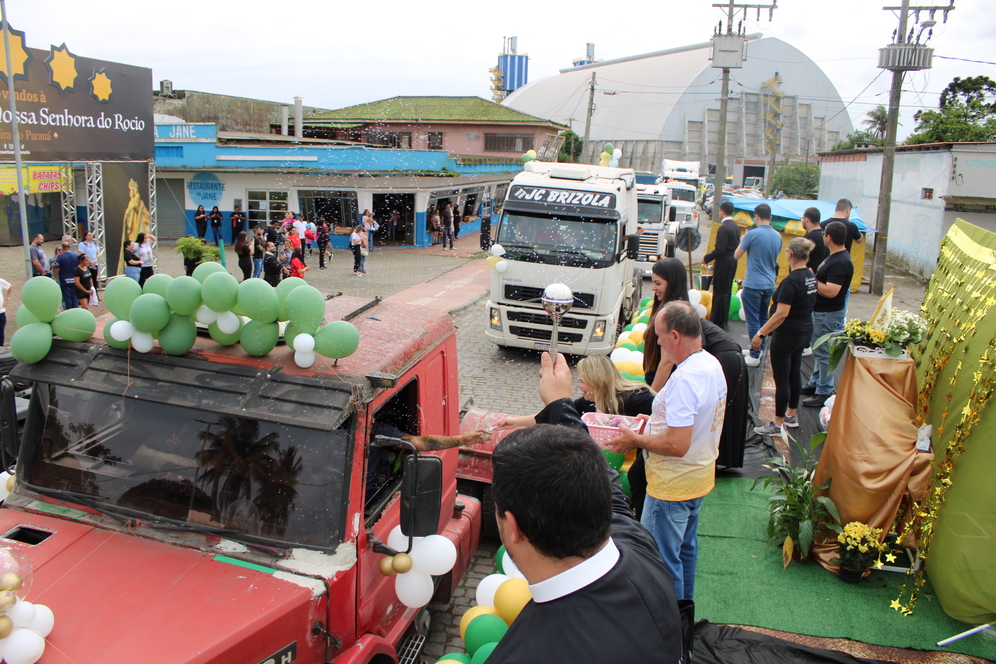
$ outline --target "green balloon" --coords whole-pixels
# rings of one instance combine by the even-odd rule
[[[96,319],[91,311],[80,308],[74,308],[59,313],[51,323],[52,331],[61,338],[70,341],[83,342],[89,340],[93,335],[96,329]]]
[[[291,277],[282,280],[275,289],[278,297],[278,320],[285,321],[289,319],[285,306],[287,295],[293,290],[301,286],[308,285],[306,281],[297,277]]]
[[[238,298],[239,284],[236,278],[227,272],[217,272],[204,279],[202,287],[201,296],[204,304],[213,311],[220,313],[230,311],[235,305]]]
[[[467,654],[455,652],[446,654],[437,660],[437,664],[444,662],[456,662],[460,664],[471,664],[471,659]]]
[[[613,469],[618,471],[622,466],[625,460],[625,454],[620,454],[614,453],[604,448],[602,451],[608,463]]]
[[[632,497],[632,493],[630,483],[628,476],[628,472],[621,472],[619,479],[621,487],[624,493],[628,497]]]
[[[195,322],[191,316],[174,313],[170,315],[168,323],[158,332],[158,342],[164,352],[170,355],[182,355],[190,351],[196,340],[197,331]]]
[[[731,318],[741,310],[742,304],[741,298],[733,297],[731,299],[730,310],[729,314]]]
[[[640,342],[637,346],[636,350],[640,352],[644,352],[645,350],[645,346],[644,342]]]
[[[650,321],[650,317],[648,316],[642,316],[638,318],[637,323],[641,323],[648,324],[649,326]]]
[[[43,359],[51,349],[52,343],[52,327],[47,323],[41,322],[27,325],[18,329],[11,339],[10,350],[16,359],[25,363],[34,363]]]
[[[287,347],[293,351],[294,350],[293,342],[294,338],[301,332],[289,323],[284,326],[283,338]],[[317,347],[317,340],[316,342],[316,349]]]
[[[646,297],[641,300],[640,305],[641,308],[645,308],[651,306],[653,301],[653,297]]]
[[[239,328],[234,334],[226,334],[219,329],[216,322],[210,324],[208,328],[210,336],[218,343],[225,346],[229,346],[239,342],[243,325],[243,322],[240,316],[239,321]]]
[[[39,321],[47,323],[52,321],[58,312],[62,302],[62,290],[55,280],[41,275],[28,280],[23,287],[21,295],[22,302]]]
[[[165,298],[157,294],[151,293],[141,295],[134,300],[129,313],[131,321],[136,331],[152,334],[164,328],[170,320],[170,311],[169,306]]]
[[[16,315],[16,323],[19,328],[34,323],[43,322],[35,316],[23,303],[18,309]]]
[[[632,375],[626,372],[620,372],[620,375],[625,378],[629,380],[630,380],[634,379]]]
[[[495,642],[491,642],[481,646],[470,660],[470,664],[484,664],[490,656],[499,643]]]
[[[250,355],[256,357],[266,356],[275,347],[279,336],[279,325],[275,322],[267,322],[252,320],[242,326],[240,338],[242,348]]]
[[[645,376],[641,375],[633,376],[633,380],[647,384],[646,381]]]
[[[153,275],[147,279],[143,287],[143,292],[147,294],[150,293],[157,294],[166,298],[169,285],[175,279],[171,276],[164,273],[159,273]]]
[[[348,356],[355,352],[359,345],[360,337],[357,328],[350,322],[341,320],[330,323],[319,330],[315,335],[315,351],[323,356],[334,359],[343,358]]]
[[[220,263],[214,262],[205,262],[198,265],[194,270],[191,277],[203,284],[207,277],[214,273],[227,271]]]
[[[110,327],[120,319],[113,318],[104,322],[103,331],[103,337],[107,345],[113,348],[125,350],[130,349],[130,340],[119,341],[113,338],[110,334]]]
[[[276,290],[265,281],[258,278],[253,278],[244,281],[239,287],[238,298],[238,306],[244,314],[255,321],[272,322],[277,320],[279,303]]]
[[[142,289],[135,280],[122,276],[111,279],[108,283],[104,293],[104,301],[107,305],[109,310],[117,319],[130,321],[130,312],[132,304],[142,293]]]
[[[499,573],[505,574],[503,567],[503,557],[506,551],[505,545],[501,545],[496,553],[495,560],[496,567]]]
[[[627,341],[622,343],[617,346],[617,348],[624,348],[628,350],[634,351],[637,349],[635,344],[632,343]]]
[[[236,302],[232,307],[230,310],[233,313],[240,316],[245,316],[245,315],[238,303],[238,301],[236,301]]]
[[[630,331],[634,328],[635,324],[631,323],[624,327],[624,331]]]
[[[604,146],[603,150],[611,156],[613,153],[615,148],[614,147],[611,143],[606,143]]]
[[[165,296],[168,304],[173,311],[182,315],[194,315],[202,303],[201,294],[201,283],[192,277],[182,276],[171,281],[168,285]]]
[[[309,285],[294,288],[285,298],[285,307],[289,319],[300,332],[315,335],[322,324],[325,312],[325,297],[318,289]]]
[[[530,155],[526,154],[522,154],[520,157],[520,161],[524,164],[534,160],[534,158]]]
[[[483,614],[473,619],[466,627],[464,639],[467,651],[473,656],[484,644],[498,643],[508,630],[508,626],[502,618],[494,614]]]

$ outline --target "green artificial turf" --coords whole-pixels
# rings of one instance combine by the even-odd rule
[[[813,636],[843,638],[884,646],[958,652],[996,661],[996,637],[987,633],[973,635],[941,649],[935,643],[973,627],[945,615],[928,582],[921,592],[914,614],[908,617],[889,607],[907,576],[902,573],[874,571],[860,584],[848,584],[814,562],[793,562],[783,570],[780,549],[766,540],[769,493],[762,488],[750,492],[752,480],[739,478],[718,479],[716,488],[704,499],[698,530],[699,547],[695,594],[696,618],[722,624],[749,625]]]

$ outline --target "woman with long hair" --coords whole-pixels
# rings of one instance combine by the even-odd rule
[[[208,215],[205,210],[203,205],[198,205],[198,206],[195,212],[194,219],[198,238],[205,239],[208,221]]]
[[[253,250],[252,255],[252,264],[253,268],[252,277],[257,278],[261,277],[263,270],[263,263],[265,255],[265,249],[264,238],[262,228],[257,226],[252,229],[253,236],[252,239]]]
[[[139,232],[135,240],[135,253],[141,261],[141,265],[139,282],[143,287],[146,280],[154,274],[153,259],[153,251],[152,246],[156,239],[153,235]]]
[[[216,246],[221,246],[222,232],[222,226],[223,216],[218,206],[214,206],[208,216],[211,226],[214,241],[216,242]]]
[[[762,435],[775,435],[781,433],[784,427],[799,427],[796,415],[802,388],[801,365],[802,352],[809,344],[813,329],[812,316],[817,294],[817,279],[806,263],[815,244],[806,238],[798,237],[791,240],[786,250],[790,271],[779,285],[774,294],[774,309],[765,323],[751,341],[751,347],[759,351],[766,335],[774,335],[768,348],[776,391],[774,420],[765,425],[753,428],[755,432]]]
[[[90,260],[88,254],[82,253],[78,257],[79,262],[74,274],[74,283],[78,300],[81,308],[85,309],[89,309],[92,285],[92,278],[90,270]]]
[[[362,239],[359,233],[363,231],[362,225],[354,225],[353,230],[350,236],[350,250],[352,251],[354,260],[353,265],[353,276],[362,276],[361,267],[362,258],[365,258],[361,255],[362,245]]]
[[[309,267],[304,264],[303,248],[298,247],[293,250],[293,252],[290,264],[290,276],[304,279],[305,275],[309,268]]]
[[[133,279],[137,282],[140,281],[142,261],[138,257],[135,252],[135,242],[127,238],[123,244],[123,259],[125,275]]]
[[[234,251],[238,257],[238,265],[243,274],[243,281],[251,277],[253,265],[252,263],[253,241],[249,239],[246,231],[239,231],[234,247]]]
[[[673,370],[673,365],[662,352],[658,344],[655,326],[656,317],[661,307],[666,303],[677,300],[688,301],[688,288],[685,268],[678,258],[666,258],[656,262],[652,269],[652,288],[654,299],[649,323],[644,331],[644,362],[645,380],[655,393],[660,391]]]

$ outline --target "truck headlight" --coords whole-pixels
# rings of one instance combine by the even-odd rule
[[[490,325],[492,329],[502,330],[501,317],[500,312],[498,308],[491,307],[490,310]]]
[[[595,323],[591,337],[591,341],[599,341],[603,340],[605,334],[606,326],[606,320],[600,320]]]

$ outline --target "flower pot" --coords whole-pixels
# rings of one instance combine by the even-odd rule
[[[908,351],[904,349],[899,356],[891,356],[887,354],[884,348],[878,347],[873,347],[851,343],[850,350],[855,357],[861,357],[877,359],[898,360],[905,360],[909,359],[909,355]]]
[[[848,583],[859,583],[862,579],[863,575],[863,571],[856,571],[840,568],[838,575],[841,580]]]

